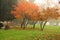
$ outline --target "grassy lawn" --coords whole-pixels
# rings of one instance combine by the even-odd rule
[[[34,30],[29,29],[31,30],[23,30],[11,29],[7,30],[1,29],[0,32],[0,40],[60,40],[60,27],[56,26],[46,26],[44,30],[45,31],[40,31],[40,27],[39,30],[34,29]],[[36,28],[39,28],[37,26],[39,25],[36,25]]]

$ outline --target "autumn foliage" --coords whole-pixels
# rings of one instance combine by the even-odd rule
[[[13,5],[12,5],[14,8],[15,9],[10,12],[14,15],[15,18],[21,18],[25,16],[25,15],[29,17],[31,18],[29,19],[35,19],[33,20],[37,19],[33,17],[37,17],[37,13],[36,13],[38,10],[38,6],[37,6],[34,4],[29,3],[26,1],[21,2],[17,3],[17,6]]]
[[[48,19],[49,18],[53,19],[57,19],[59,16],[58,12],[56,11],[59,11],[54,8],[49,8],[41,10],[43,11],[38,11],[40,10],[38,6],[34,4],[30,3],[26,1],[22,1],[22,2],[17,3],[17,6],[13,5],[12,5],[14,8],[15,9],[10,12],[14,15],[15,18],[22,18],[26,16],[28,19],[32,20],[36,20],[43,21]]]
[[[23,21],[21,24],[21,28],[23,24],[24,25],[25,25],[25,21],[27,21],[24,19],[27,19],[35,21],[41,21],[40,25],[41,23],[41,30],[43,30],[45,25],[47,23],[47,19],[48,20],[56,19],[54,20],[58,19],[59,15],[57,11],[59,11],[55,8],[51,8],[47,7],[47,9],[43,9],[42,12],[39,7],[39,6],[36,5],[28,2],[26,1],[21,1],[23,2],[18,2],[17,5],[12,5],[13,8],[14,6],[14,10],[11,10],[11,14],[13,14],[15,18],[17,18],[21,19],[22,17]]]
[[[45,9],[42,9],[44,10],[40,12],[40,20],[44,21],[45,20],[49,19],[50,20],[54,19],[57,20],[59,16],[58,9],[54,8],[49,8]]]

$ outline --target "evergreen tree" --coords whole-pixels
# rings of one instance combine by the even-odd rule
[[[0,21],[7,21],[15,19],[14,18],[10,11],[13,10],[12,4],[13,5],[15,5],[17,1],[15,0],[0,0]]]

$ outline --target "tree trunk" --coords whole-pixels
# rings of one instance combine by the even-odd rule
[[[21,23],[21,29],[22,27],[23,23],[22,25]]]
[[[40,23],[41,31],[43,31],[42,24],[43,26],[43,22]]]
[[[23,28],[24,30],[26,25],[24,24],[23,24],[24,27]]]
[[[35,28],[35,24],[33,24],[33,30]]]
[[[24,28],[22,26],[23,26],[25,22],[25,18],[23,18],[22,24],[21,22],[21,28]]]
[[[43,25],[43,30],[47,22],[47,19]]]
[[[1,26],[0,28],[1,30]]]
[[[8,30],[9,29],[9,25],[6,25],[5,28],[5,30]]]

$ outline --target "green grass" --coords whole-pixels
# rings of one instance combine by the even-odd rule
[[[1,29],[0,32],[0,40],[60,40],[60,27],[56,26],[46,26],[44,30],[43,31],[37,30],[23,30],[11,29],[7,30]],[[36,29],[37,28],[40,26],[36,25]]]

